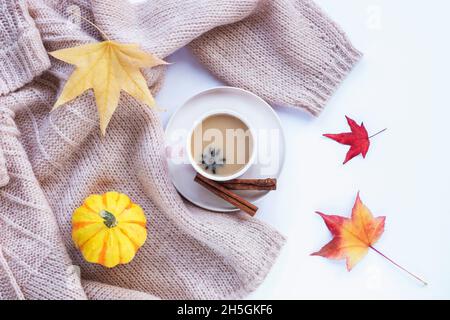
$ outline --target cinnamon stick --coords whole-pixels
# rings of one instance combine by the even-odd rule
[[[223,186],[230,190],[276,190],[277,180],[272,178],[267,178],[265,179],[235,179],[223,182],[218,182]]]
[[[236,207],[252,216],[254,216],[259,208],[254,205],[228,189],[216,182],[208,179],[204,177],[199,174],[198,173],[195,177],[194,181],[198,183],[205,188]]]

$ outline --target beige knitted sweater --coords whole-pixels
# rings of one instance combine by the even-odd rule
[[[49,113],[56,98],[73,68],[49,57],[46,52],[101,40],[101,35],[87,23],[77,18],[79,14],[98,25],[111,39],[127,43],[139,43],[142,48],[163,58],[186,44],[209,70],[228,84],[248,89],[272,102],[304,108],[313,114],[318,114],[332,93],[360,56],[340,29],[309,0],[153,0],[134,6],[125,1],[111,0],[0,0],[0,299],[64,299],[241,298],[258,286],[269,271],[284,241],[281,235],[257,219],[240,214],[223,214],[204,211],[185,203],[172,186],[168,177],[164,149],[163,133],[158,115],[123,93],[105,138],[100,137],[93,94],[89,91],[55,112]],[[89,194],[116,190],[127,194],[144,208],[148,219],[148,240],[130,264],[108,269],[85,262],[72,243],[70,219],[73,211]],[[163,67],[144,71],[152,92],[158,91],[164,71]]]

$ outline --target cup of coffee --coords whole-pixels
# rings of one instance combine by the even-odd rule
[[[189,160],[194,169],[203,176],[209,179],[217,181],[225,181],[237,178],[245,173],[253,163],[255,159],[255,136],[248,121],[236,112],[228,110],[216,110],[216,111],[204,114],[194,125],[187,137],[186,149]]]

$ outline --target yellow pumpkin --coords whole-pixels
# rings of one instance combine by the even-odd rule
[[[83,205],[75,210],[72,219],[72,238],[75,244],[80,250],[83,256],[88,262],[100,264],[106,267],[111,268],[119,264],[125,264],[130,262],[134,257],[137,251],[144,243],[147,237],[146,224],[146,218],[142,208],[138,205],[132,202],[128,196],[124,194],[116,192],[108,192],[102,195],[94,194],[85,199]]]

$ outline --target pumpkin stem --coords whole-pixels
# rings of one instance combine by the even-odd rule
[[[114,215],[108,211],[104,210],[103,209],[100,213],[100,215],[104,220],[104,224],[109,228],[115,227],[117,225],[117,221]]]

